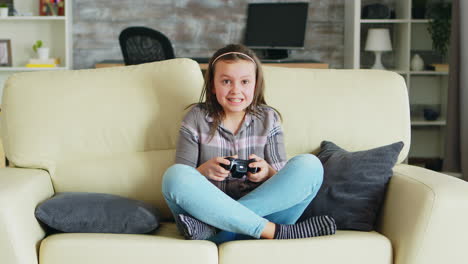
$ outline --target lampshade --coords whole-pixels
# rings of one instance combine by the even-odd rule
[[[368,32],[365,48],[366,51],[391,51],[392,49],[392,45],[391,43],[389,29],[383,28],[371,28]]]

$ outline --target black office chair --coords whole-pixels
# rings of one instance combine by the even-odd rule
[[[120,33],[119,38],[120,45],[124,59],[125,65],[133,65],[150,62],[165,60],[175,58],[173,48],[169,39],[165,35],[158,31],[144,27],[130,27],[125,29]]]

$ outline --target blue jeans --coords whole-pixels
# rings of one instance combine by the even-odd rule
[[[236,234],[241,234],[259,238],[268,221],[279,224],[294,224],[317,193],[323,181],[323,167],[318,158],[310,154],[302,154],[290,159],[287,163],[279,172],[259,186],[254,190],[236,201],[216,187],[194,168],[186,165],[176,164],[167,169],[164,175],[162,187],[162,191],[168,205],[174,216],[181,214],[188,214],[199,220],[224,231],[220,232],[210,240],[217,242],[221,242],[240,238]]]

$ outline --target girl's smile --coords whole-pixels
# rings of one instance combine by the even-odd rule
[[[245,109],[252,103],[254,95],[256,80],[256,66],[253,62],[245,60],[229,61],[220,60],[216,63],[215,68],[214,83],[212,92],[216,95],[217,100],[222,107],[226,115],[239,114],[243,114]]]

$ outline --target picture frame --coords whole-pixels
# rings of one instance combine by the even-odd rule
[[[11,44],[11,40],[9,39],[0,39],[0,66],[12,67],[12,59]]]

